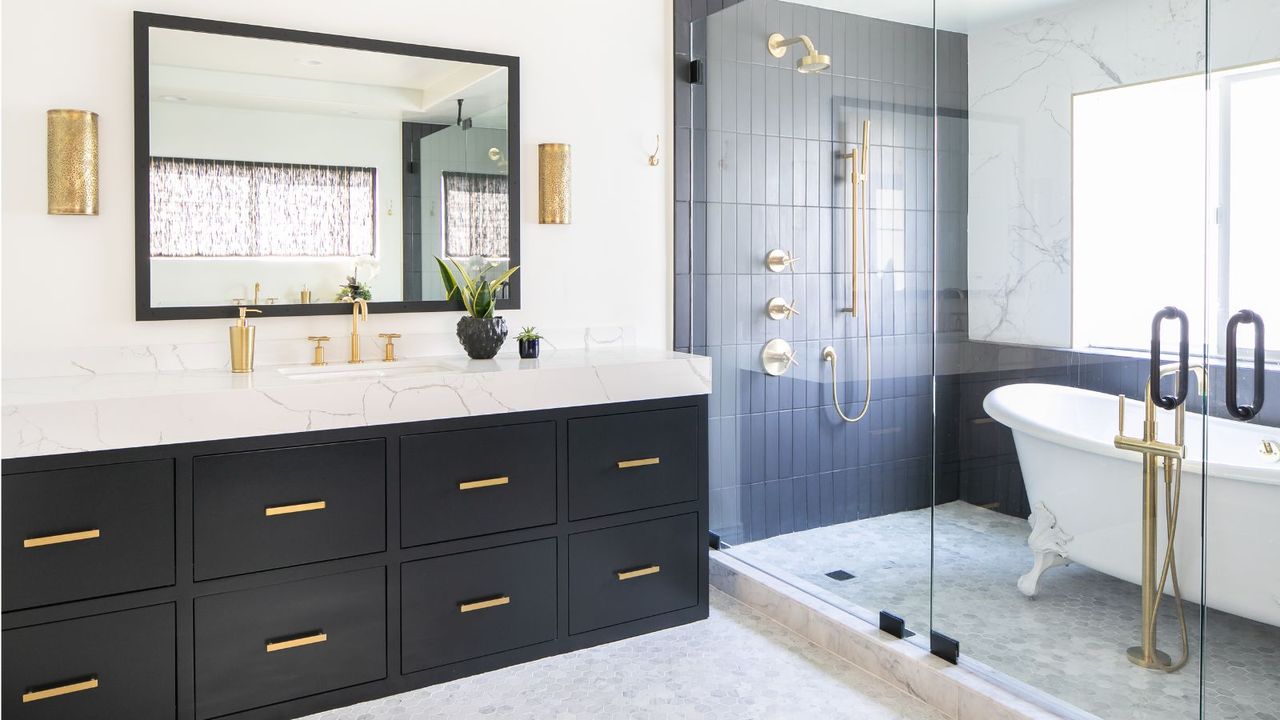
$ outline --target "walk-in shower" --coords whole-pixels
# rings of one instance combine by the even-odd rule
[[[677,149],[676,347],[712,357],[715,387],[710,402],[711,529],[726,552],[866,620],[882,612],[903,618],[922,648],[959,652],[959,663],[1064,716],[1265,719],[1280,707],[1280,577],[1275,530],[1280,520],[1280,356],[1264,342],[1263,319],[1280,317],[1274,167],[1280,164],[1280,6],[1268,0],[1013,0],[993,4],[947,0],[754,0],[694,2],[677,1],[679,69],[676,124],[687,158]],[[1154,313],[1187,322],[1155,324]]]

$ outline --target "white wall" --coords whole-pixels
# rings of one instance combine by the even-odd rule
[[[1214,69],[1280,57],[1280,3],[1275,0],[1210,0],[1212,32],[1205,47],[1206,7],[1204,2],[1156,2],[1152,0],[1083,0],[1063,11],[969,34],[969,152],[968,270],[970,338],[981,341],[1055,347],[1072,346],[1072,96],[1077,93],[1203,72],[1207,54]],[[1187,147],[1169,151],[1186,153],[1188,170],[1202,171],[1206,162],[1202,141],[1188,137]],[[1074,292],[1096,292],[1075,282]]]
[[[42,0],[30,3],[5,0],[0,22],[3,155],[2,286],[3,362],[74,347],[224,341],[227,320],[134,322],[132,10],[142,10],[508,54],[521,57],[522,310],[507,313],[510,325],[534,324],[557,327],[620,326],[630,329],[638,345],[668,347],[671,341],[671,162],[652,168],[645,161],[655,133],[662,133],[664,153],[669,158],[671,114],[671,0],[382,0],[375,4],[333,0]],[[101,216],[59,217],[45,215],[45,110],[59,107],[86,108],[100,113]],[[566,141],[574,147],[574,224],[566,226],[537,225],[537,143]],[[303,338],[310,333],[341,334],[344,317],[259,319],[258,339]],[[456,313],[372,317],[369,332],[452,333]]]
[[[328,165],[376,168],[376,254],[380,263],[379,273],[369,284],[375,300],[396,301],[403,299],[402,152],[401,125],[398,121],[197,105],[162,101],[152,101],[150,151],[153,156]],[[263,297],[277,297],[281,303],[297,303],[304,284],[313,292],[313,302],[330,302],[351,271],[357,258],[153,258],[151,285],[154,306],[226,305],[232,297],[251,298],[254,282],[261,282]]]

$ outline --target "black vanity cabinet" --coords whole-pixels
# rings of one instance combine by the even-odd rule
[[[706,396],[680,398],[337,430],[6,460],[3,479],[3,715],[11,719],[179,718],[183,720],[292,718],[705,618],[708,612]]]

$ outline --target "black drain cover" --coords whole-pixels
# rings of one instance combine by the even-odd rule
[[[836,570],[826,573],[826,576],[834,580],[841,581],[846,581],[854,578],[856,576],[844,570],[840,569],[841,570]]]

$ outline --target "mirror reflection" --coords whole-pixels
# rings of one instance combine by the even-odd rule
[[[434,257],[454,257],[477,269],[488,264],[505,269],[511,256],[511,189],[508,183],[508,72],[506,67],[272,40],[158,28],[149,29],[149,254],[151,307],[308,304],[335,303],[354,296],[374,302],[445,300]]]

